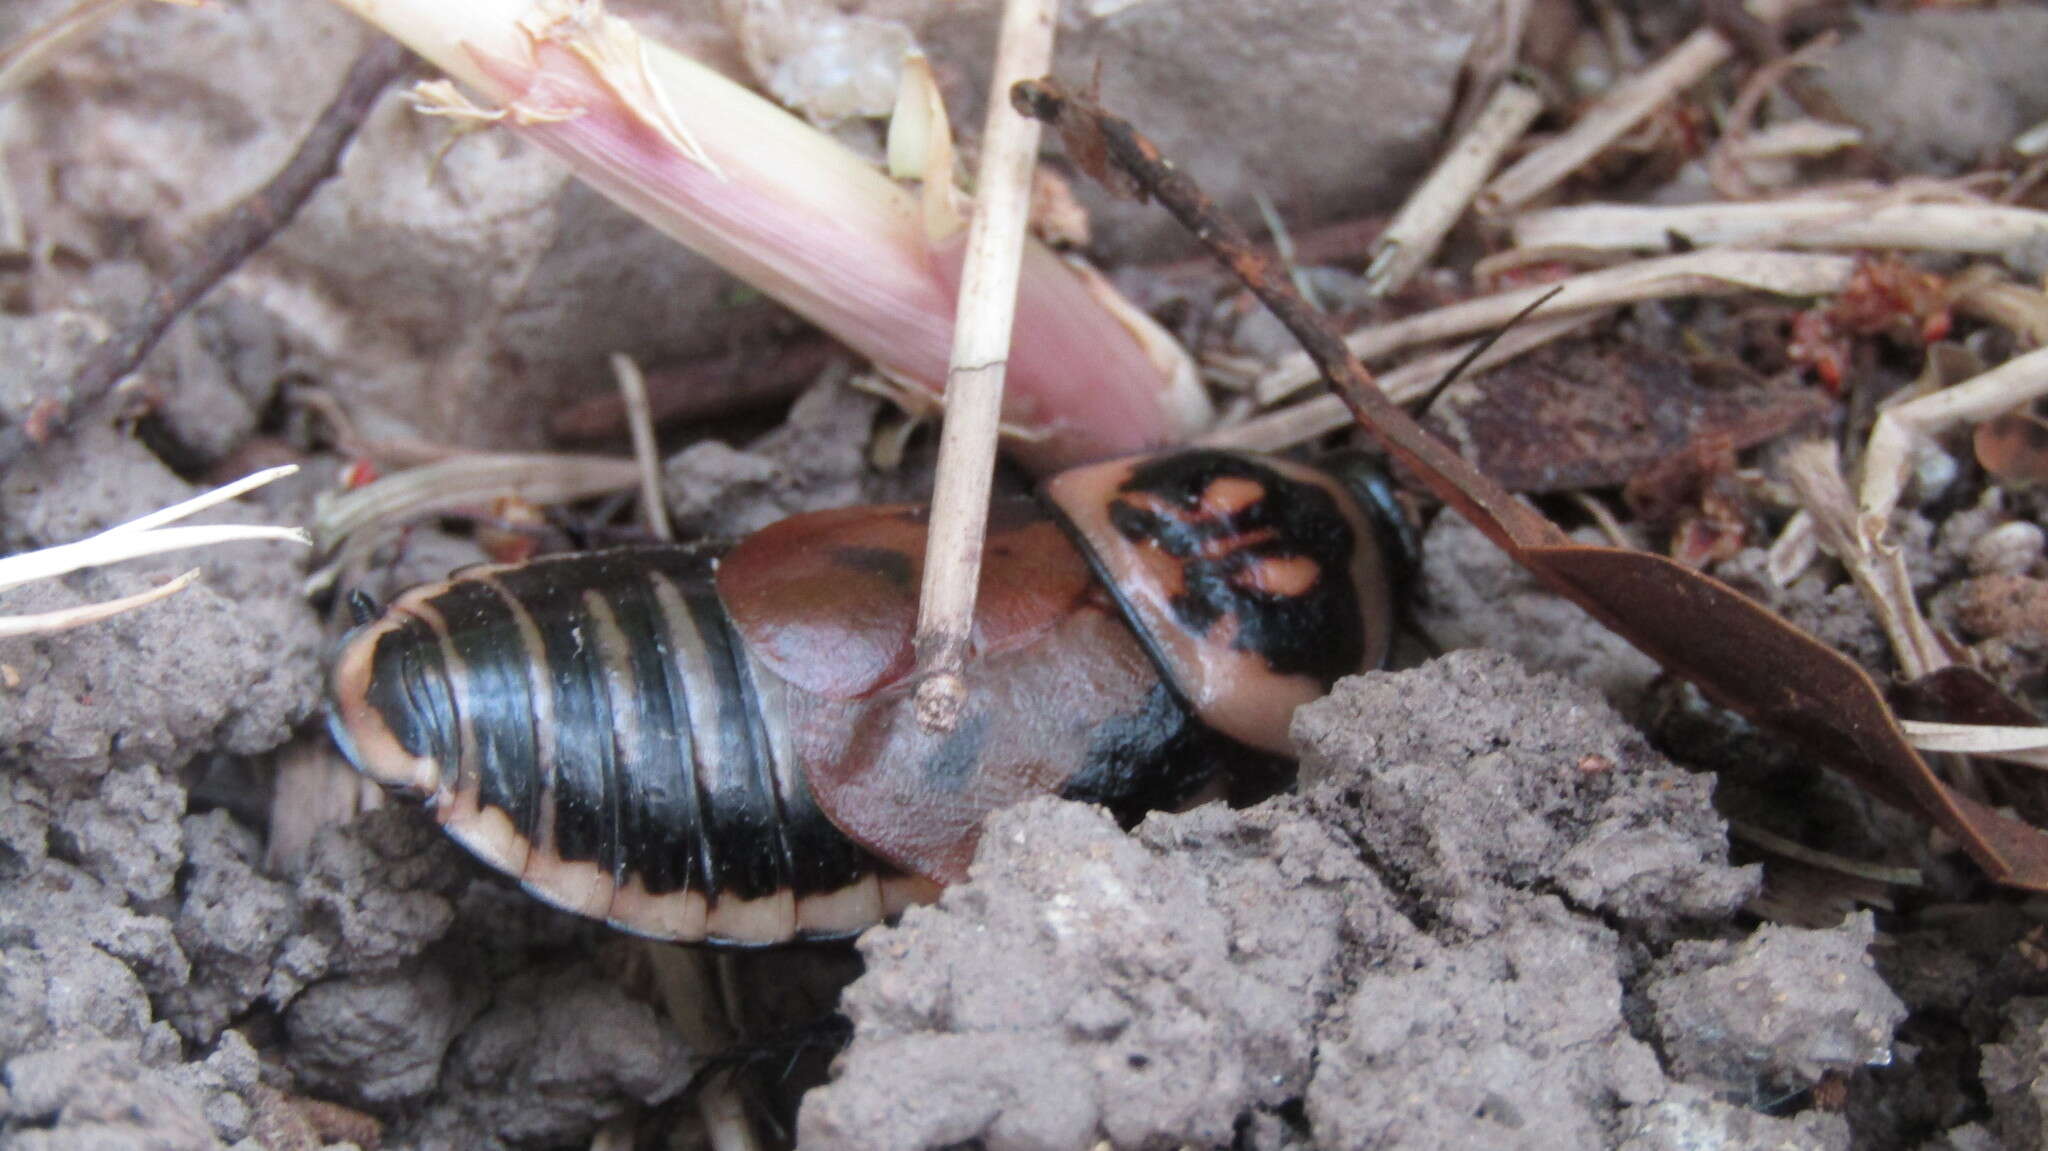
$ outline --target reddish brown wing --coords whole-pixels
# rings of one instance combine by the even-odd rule
[[[721,561],[716,580],[722,601],[753,653],[783,679],[806,692],[837,700],[862,699],[901,681],[914,668],[913,640],[928,518],[922,506],[887,506],[836,510],[792,517],[745,538]],[[1043,636],[1087,598],[1094,581],[1087,564],[1061,531],[1031,500],[1006,498],[992,505],[971,655],[1015,650]]]
[[[1104,603],[1090,603],[1066,614],[1033,641],[971,661],[966,672],[967,704],[952,733],[926,734],[915,719],[912,691],[904,684],[861,701],[792,696],[790,717],[797,755],[820,807],[842,831],[884,859],[946,885],[964,880],[985,815],[1026,798],[1059,794],[1109,726],[1141,713],[1160,679],[1131,630]]]

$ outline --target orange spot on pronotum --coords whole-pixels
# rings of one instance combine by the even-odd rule
[[[1221,477],[1211,482],[1202,492],[1198,504],[1198,513],[1206,517],[1218,518],[1235,515],[1264,499],[1265,487],[1256,481],[1241,477]]]
[[[1233,582],[1246,590],[1284,597],[1296,597],[1304,594],[1314,587],[1320,577],[1320,566],[1311,558],[1297,556],[1259,559],[1241,570]]]

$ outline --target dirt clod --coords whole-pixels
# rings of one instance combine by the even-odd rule
[[[1587,688],[1527,672],[1500,653],[1465,651],[1408,672],[1357,676],[1296,716],[1304,792],[1237,812],[1218,806],[1150,818],[1127,836],[1098,810],[1043,799],[995,816],[967,884],[862,941],[870,970],[846,994],[856,1034],[833,1083],[807,1097],[800,1127],[805,1147],[934,1147],[977,1138],[990,1147],[1164,1146],[1242,1135],[1258,1147],[1388,1148],[1456,1146],[1621,1147],[1847,1145],[1848,1124],[1839,1114],[1762,1115],[1674,1077],[1659,1051],[1682,1044],[1700,1065],[1735,1065],[1760,1044],[1767,1068],[1823,1069],[1883,1058],[1901,1011],[1867,964],[1870,924],[1801,936],[1803,950],[1770,933],[1743,944],[1729,917],[1755,891],[1755,869],[1731,867],[1705,781],[1668,765]],[[1676,1032],[1631,1007],[1653,986],[1644,959],[1687,931],[1708,934],[1675,946],[1749,957],[1776,993],[1807,997],[1821,1017],[1848,1019],[1855,1043],[1806,1019],[1763,1036]]]
[[[2000,1042],[1983,1047],[1983,1073],[1994,1116],[1993,1127],[2007,1147],[2039,1146],[2044,1134],[2044,1121],[2048,1121],[2048,1073],[2043,1064],[2044,1043],[2048,1043],[2048,999],[2022,998],[2008,1004],[2006,1025]]]
[[[1810,1087],[1825,1072],[1889,1063],[1892,1033],[1906,1016],[1905,1006],[1875,972],[1868,952],[1876,930],[1867,912],[1826,931],[1767,925],[1742,943],[1681,941],[1653,974],[1647,989],[1674,1073],[1692,1083],[1727,1090],[1743,1090],[1761,1081],[1780,1086]]]
[[[320,623],[302,594],[296,556],[281,544],[245,544],[206,556],[174,555],[23,587],[0,595],[0,610],[27,612],[55,609],[142,591],[196,564],[205,570],[200,583],[146,610],[56,637],[0,639],[0,659],[38,689],[12,694],[0,712],[0,743],[32,773],[65,789],[87,790],[109,764],[182,764],[203,749],[255,755],[275,747],[318,705]],[[58,443],[12,468],[0,482],[0,545],[12,550],[71,542],[197,494],[138,442],[105,429],[92,429]],[[264,522],[260,508],[234,504],[206,514],[212,522]]]
[[[1907,171],[1951,173],[2008,144],[2014,136],[2048,114],[2048,84],[2044,84],[2035,50],[2048,34],[2048,12],[2024,5],[1979,10],[1923,8],[1909,13],[1864,15],[1855,33],[1825,57],[1817,79],[1843,113],[1852,118],[1893,163]]]
[[[1330,1148],[1417,1147],[1440,1145],[1598,1146],[1614,1107],[1653,1103],[1665,1087],[1652,1049],[1630,1036],[1622,1015],[1619,942],[1594,921],[1573,915],[1554,899],[1522,897],[1516,919],[1467,943],[1434,948],[1417,962],[1364,971],[1319,1037],[1317,1073],[1306,1102],[1320,1145]]]
[[[447,1083],[458,1089],[464,1123],[516,1145],[550,1146],[569,1142],[638,1102],[646,1105],[680,1091],[693,1069],[690,1053],[676,1034],[647,1004],[633,999],[586,963],[561,970],[521,974],[498,987],[493,1004],[468,1027],[447,1058]]]
[[[185,820],[191,875],[175,922],[179,943],[193,965],[192,981],[172,991],[163,1001],[163,1014],[194,1042],[211,1042],[230,1021],[261,998],[270,980],[273,958],[295,923],[295,908],[288,888],[254,870],[262,852],[257,836],[220,810]]]
[[[480,1005],[475,991],[459,988],[447,973],[431,967],[419,972],[381,973],[325,981],[298,995],[285,1019],[295,1049],[291,1067],[300,1081],[314,1090],[374,1104],[416,1097],[432,1089],[440,1077],[442,1060],[455,1032]]]
[[[132,1045],[103,1042],[79,1044],[18,1057],[6,1063],[4,1075],[8,1093],[7,1134],[8,1146],[26,1151],[210,1151],[220,1145],[197,1095],[137,1061]]]
[[[1127,836],[1101,810],[1042,799],[993,818],[968,883],[861,942],[871,971],[850,988],[843,1005],[859,1033],[835,1082],[805,1099],[799,1134],[804,1147],[893,1148],[946,1145],[979,1137],[992,1149],[1084,1146],[1103,1137],[1126,1147],[1227,1143],[1238,1116],[1256,1103],[1276,1104],[1303,1091],[1310,1071],[1311,1027],[1320,1002],[1336,992],[1337,925],[1365,916],[1386,930],[1361,946],[1390,955],[1412,931],[1396,917],[1372,914],[1388,897],[1339,841],[1284,802],[1241,816],[1216,809],[1150,819],[1138,837]]]
[[[873,502],[864,482],[869,431],[882,405],[880,399],[830,377],[797,400],[786,423],[742,450],[711,439],[674,454],[664,465],[664,493],[680,522],[696,532],[735,538],[799,511]]]
[[[1633,715],[1658,673],[1657,665],[1570,602],[1544,588],[1461,517],[1448,512],[1435,518],[1424,536],[1422,568],[1416,581],[1420,595],[1414,610],[1419,627],[1442,649],[1485,647],[1507,652],[1534,669],[1559,672],[1599,690],[1616,707]]]
[[[1347,801],[1336,817],[1413,891],[1479,930],[1498,914],[1468,897],[1494,884],[1554,887],[1577,904],[1661,930],[1686,919],[1724,919],[1755,892],[1757,871],[1728,865],[1724,828],[1710,806],[1711,781],[1672,767],[1590,689],[1551,675],[1531,675],[1500,653],[1472,651],[1452,654],[1417,672],[1357,676],[1297,714],[1294,727],[1305,787],[1337,792]],[[1589,773],[1580,766],[1592,754],[1614,766]]]

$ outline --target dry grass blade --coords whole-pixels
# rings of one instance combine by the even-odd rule
[[[1494,180],[1481,195],[1481,210],[1493,214],[1512,212],[1547,192],[1587,163],[1667,101],[1704,78],[1734,56],[1734,48],[1718,30],[1704,28],[1693,33],[1650,68],[1617,84],[1560,136],[1527,155]]]
[[[199,569],[192,569],[160,586],[127,596],[72,608],[28,615],[0,616],[0,638],[59,632],[94,623],[147,605],[169,597],[191,585],[200,575]]]
[[[1520,64],[1523,43],[1534,4],[1533,0],[1500,0],[1492,19],[1480,27],[1464,62],[1462,91],[1452,119],[1452,134],[1461,134],[1483,110],[1482,98],[1506,82]]]
[[[363,487],[327,499],[316,515],[313,536],[322,553],[333,550],[370,529],[510,498],[542,505],[567,503],[632,488],[641,482],[641,470],[637,460],[608,457],[541,454],[483,454],[459,457],[383,477]]]
[[[1370,360],[1410,346],[1461,337],[1500,327],[1550,291],[1559,293],[1544,309],[1550,317],[1658,299],[1753,292],[1795,297],[1821,296],[1838,292],[1849,283],[1857,265],[1853,258],[1784,252],[1722,250],[1650,259],[1571,277],[1561,281],[1474,298],[1400,320],[1352,332],[1343,341],[1353,355]],[[1270,403],[1318,381],[1316,366],[1305,353],[1287,356],[1256,383],[1260,401]]]
[[[649,941],[643,943],[659,996],[672,1023],[694,1050],[707,1055],[729,1049],[736,1040],[736,1018],[718,969],[720,954],[710,950]],[[706,1140],[715,1151],[758,1151],[763,1146],[745,1112],[744,1102],[729,1074],[720,1074],[703,1084],[696,1101]]]
[[[264,470],[76,542],[0,558],[0,591],[75,571],[162,553],[233,542],[280,541],[307,544],[311,541],[303,529],[255,525],[200,525],[177,527],[168,525],[299,471],[294,464]],[[159,587],[110,601],[33,615],[0,617],[0,637],[72,629],[162,600],[190,585],[199,575],[194,569]]]
[[[1910,678],[1917,679],[1949,665],[1948,653],[1919,610],[1900,546],[1890,539],[1886,518],[1861,514],[1839,469],[1835,446],[1830,442],[1814,440],[1794,445],[1785,456],[1786,475],[1812,519],[1819,541],[1843,563],[1884,627],[1900,665]]]
[[[2039,288],[2010,282],[1993,276],[1975,275],[1967,272],[1956,279],[1953,305],[1958,313],[1995,324],[2014,332],[2028,347],[2048,346],[2048,293]]]
[[[0,97],[33,83],[60,58],[115,16],[135,4],[137,0],[81,0],[70,8],[48,21],[23,33],[0,48]],[[189,7],[197,7],[201,0],[160,0]]]
[[[1730,838],[1748,843],[1763,851],[1828,871],[1895,886],[1923,886],[1924,878],[1919,869],[1868,863],[1815,849],[1742,820],[1729,819]]]
[[[1811,513],[1802,508],[1789,520],[1767,550],[1766,572],[1776,587],[1788,588],[1819,556],[1819,543]]]
[[[1864,459],[1859,499],[1864,514],[1885,518],[1895,508],[1911,473],[1915,440],[1961,424],[1984,422],[2048,393],[2048,348],[2028,352],[1965,382],[1881,412],[1873,428]]]
[[[2048,728],[1947,723],[1907,720],[1902,725],[1915,746],[1924,751],[1977,755],[2048,770]]]
[[[272,540],[305,544],[311,542],[303,529],[252,525],[217,525],[170,527],[166,525],[298,471],[297,465],[286,465],[257,473],[173,506],[108,529],[84,540],[0,558],[0,590],[90,567],[101,566],[160,553],[232,542]]]
[[[1000,32],[976,185],[978,202],[970,224],[945,395],[946,407],[928,535],[915,644],[920,681],[916,692],[918,721],[928,731],[950,731],[957,722],[966,694],[962,676],[972,627],[1030,203],[1030,189],[1041,131],[1037,121],[1017,113],[1003,97],[1014,81],[1044,73],[1051,65],[1058,0],[1007,0]]]
[[[2048,212],[2006,205],[1966,203],[1904,203],[1873,199],[1784,199],[1675,206],[1592,204],[1529,212],[1517,218],[1513,229],[1516,245],[1535,249],[1564,248],[1582,251],[1669,251],[1676,237],[1693,247],[1736,245],[1832,250],[1873,249],[1930,251],[1997,256],[2048,240]]]
[[[38,580],[52,578],[87,567],[101,566],[162,553],[236,542],[275,541],[308,544],[310,540],[303,529],[271,526],[243,525],[210,525],[159,528],[137,533],[108,532],[85,540],[0,559],[0,591]]]
[[[1834,46],[1840,37],[1829,31],[1810,41],[1795,52],[1768,59],[1744,81],[1732,106],[1726,115],[1721,139],[1708,155],[1706,165],[1712,185],[1725,199],[1753,199],[1757,182],[1749,168],[1748,161],[1759,158],[1747,146],[1756,138],[1752,130],[1757,115],[1770,95],[1776,91],[1795,70],[1808,66]]]

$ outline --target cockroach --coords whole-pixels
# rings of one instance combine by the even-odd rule
[[[1411,547],[1384,479],[1358,458],[1314,466],[1245,454],[1193,449],[1081,467],[1052,477],[1037,498],[1000,499],[991,510],[961,718],[947,734],[922,730],[912,705],[913,639],[927,518],[921,506],[858,507],[791,517],[729,545],[641,546],[471,567],[397,596],[381,613],[365,603],[331,670],[328,711],[334,739],[359,770],[391,788],[424,797],[448,835],[545,901],[640,935],[682,941],[753,946],[850,935],[964,877],[984,814],[1027,797],[1053,794],[1105,804],[1126,818],[1187,802],[1224,767],[1287,756],[1290,715],[1342,676],[1381,665],[1389,644],[1398,558]]]

